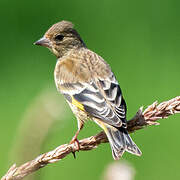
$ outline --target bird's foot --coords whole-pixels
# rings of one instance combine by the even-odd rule
[[[72,139],[69,144],[74,144],[77,148],[76,152],[77,150],[79,153],[80,148],[79,139],[78,141],[76,134]],[[76,156],[75,151],[71,153],[73,154],[73,155],[76,160]]]

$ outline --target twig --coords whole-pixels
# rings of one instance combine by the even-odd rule
[[[146,126],[156,125],[160,124],[159,123],[155,121],[165,118],[176,113],[180,113],[180,96],[177,97],[172,99],[168,101],[163,102],[159,104],[155,102],[151,105],[143,112],[143,108],[141,107],[134,117],[130,120],[128,122],[128,130],[130,133],[143,128]],[[0,180],[18,180],[43,167],[50,163],[53,163],[58,161],[62,159],[72,152],[74,152],[78,151],[78,147],[74,144],[64,144],[49,152],[43,154],[39,156],[35,159],[24,164],[18,167],[17,167],[15,163],[8,171],[7,174]],[[80,150],[83,151],[91,150],[97,147],[99,144],[108,142],[107,138],[104,132],[100,132],[100,133],[94,136],[80,140],[79,142],[80,146]]]
[[[48,134],[52,128],[57,122],[58,124],[57,120],[60,121],[64,121],[67,116],[69,111],[67,110],[66,112],[66,107],[67,105],[63,99],[63,97],[58,94],[54,88],[51,89],[49,86],[45,88],[29,103],[29,106],[27,106],[21,121],[19,123],[16,135],[16,140],[11,148],[10,154],[9,156],[10,162],[16,162],[17,164],[21,164],[31,159],[42,152],[41,149],[46,141]],[[30,176],[26,177],[26,180],[34,180],[41,175],[36,174],[38,173],[34,173]]]
[[[128,132],[130,133],[143,128],[146,126],[157,125],[159,125],[160,124],[156,121],[158,120],[166,118],[168,118],[168,116],[178,113],[180,113],[180,96],[178,96],[168,101],[161,102],[158,106],[158,102],[156,101],[151,105],[143,111],[143,107],[140,108],[136,114],[132,119],[128,121]]]

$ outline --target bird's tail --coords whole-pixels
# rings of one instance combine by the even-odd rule
[[[135,143],[134,143],[126,130],[122,128],[118,129],[111,126],[105,124],[106,129],[105,132],[107,136],[112,150],[112,154],[114,159],[117,160],[122,156],[125,151],[129,152],[130,153],[134,154],[138,156],[142,156],[140,155],[142,154],[140,150]]]
[[[106,134],[110,144],[112,151],[113,158],[116,160],[120,159],[120,158],[123,154],[126,151],[130,153],[134,154],[138,156],[142,156],[140,155],[142,154],[140,150],[137,146],[133,141],[125,128],[119,127],[121,128],[116,128],[103,122],[98,120],[99,119],[94,119],[95,122],[103,129]]]

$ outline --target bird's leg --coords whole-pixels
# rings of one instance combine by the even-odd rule
[[[78,121],[78,130],[77,131],[70,142],[70,144],[75,144],[76,143],[78,149],[76,150],[79,151],[80,149],[80,145],[78,140],[77,137],[80,131],[83,127],[83,122],[79,120]],[[72,152],[74,157],[75,159],[76,157],[75,152]]]
[[[77,138],[78,135],[80,131],[80,129],[78,129],[78,130],[70,142],[70,144],[76,144],[78,149],[77,150],[79,153],[80,147],[79,142]],[[72,152],[73,155],[76,160],[76,156],[75,152]]]
[[[78,130],[75,134],[70,142],[70,144],[77,143],[78,148],[78,152],[80,148],[79,142],[77,138],[78,135],[80,131],[80,129],[78,129]]]

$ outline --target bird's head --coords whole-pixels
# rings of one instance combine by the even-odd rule
[[[52,51],[55,56],[59,58],[65,55],[71,50],[77,48],[84,47],[85,45],[80,36],[74,28],[72,23],[68,21],[62,21],[55,24],[51,27],[48,30],[41,39],[40,39],[33,44],[38,45],[46,47]]]

